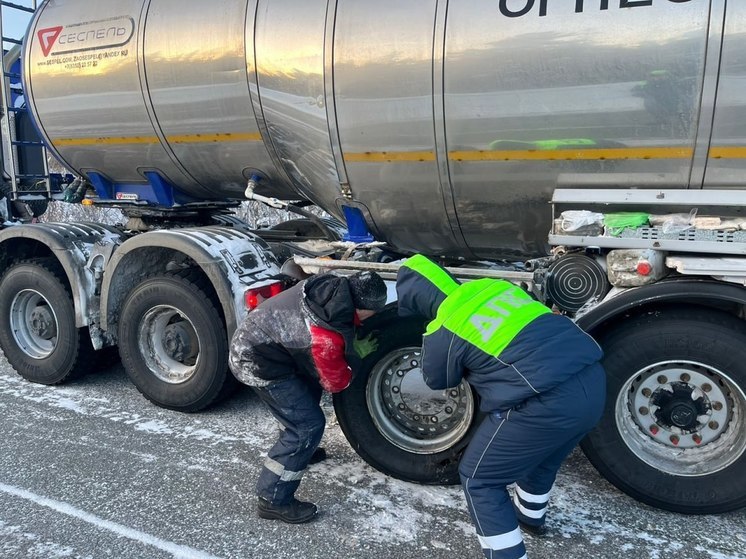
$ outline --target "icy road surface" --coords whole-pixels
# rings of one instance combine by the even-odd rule
[[[446,558],[482,558],[459,488],[425,487],[390,479],[369,467],[350,449],[335,422],[329,401],[325,405],[330,422],[324,440],[330,459],[310,468],[298,496],[318,502],[323,514],[313,524],[294,526],[254,518],[252,488],[264,452],[276,434],[275,424],[248,389],[213,410],[191,415],[163,410],[147,402],[129,383],[120,365],[62,387],[42,387],[25,382],[0,358],[0,559],[124,558],[265,559]],[[549,538],[526,538],[531,559],[599,558],[650,559],[746,559],[746,511],[719,516],[689,517],[653,510],[623,495],[600,478],[577,450],[561,470],[552,502]]]

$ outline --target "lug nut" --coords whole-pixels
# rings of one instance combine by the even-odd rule
[[[659,431],[659,429],[657,425],[654,425],[650,426],[649,430],[652,435],[657,435]]]
[[[458,396],[458,392],[457,390],[453,390],[450,392],[450,396],[454,398],[457,398]]]
[[[420,421],[420,416],[418,415],[414,415],[413,418],[414,421]]]
[[[720,411],[723,409],[723,405],[721,402],[717,401],[715,402],[713,402],[712,407],[715,411]]]
[[[397,386],[395,386],[391,389],[393,393],[398,394],[400,392],[400,388]]]
[[[413,368],[417,368],[419,365],[418,361],[414,360],[413,359],[410,363],[410,364]]]
[[[643,396],[647,398],[650,398],[652,394],[652,391],[648,388],[644,388],[642,391]]]
[[[639,413],[644,416],[649,414],[649,409],[646,407],[642,407],[639,409]]]
[[[396,374],[398,375],[396,376],[403,377],[405,374],[406,373],[402,370],[398,370]]]
[[[680,380],[683,382],[687,383],[691,380],[691,376],[689,374],[685,373],[684,373],[680,376]]]
[[[430,420],[431,420],[432,423],[438,423],[438,419],[437,416],[432,416]]]
[[[712,389],[712,387],[710,384],[706,383],[704,384],[703,384],[701,388],[703,392],[709,393]]]
[[[406,409],[406,405],[404,403],[400,403],[399,405],[398,403],[398,409],[402,411],[404,411]]]
[[[677,446],[678,445],[680,441],[679,437],[675,435],[671,435],[670,438],[670,442],[675,446]]]
[[[446,406],[445,411],[448,414],[452,414],[453,412],[453,408],[449,407],[447,407]]]
[[[702,441],[702,437],[699,435],[696,434],[691,437],[696,445],[700,445]]]
[[[668,380],[666,376],[662,375],[661,375],[657,377],[657,383],[663,385],[668,383]]]
[[[708,423],[708,427],[713,430],[717,430],[719,427],[719,423],[716,421],[711,421]]]

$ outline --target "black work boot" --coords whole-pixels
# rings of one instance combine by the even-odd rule
[[[264,498],[258,497],[257,512],[259,517],[265,519],[274,519],[293,524],[299,524],[311,521],[318,514],[318,509],[315,504],[301,501],[294,498],[289,504],[283,505],[274,505]]]
[[[327,454],[324,447],[318,447],[314,452],[311,457],[308,463],[310,465],[322,462],[327,459]]]
[[[527,532],[532,535],[538,537],[542,537],[547,535],[548,529],[545,524],[538,525],[534,525],[523,522],[519,519],[519,523],[521,530]]]

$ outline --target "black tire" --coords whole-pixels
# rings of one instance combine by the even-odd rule
[[[606,409],[598,426],[586,437],[581,446],[591,463],[614,485],[632,497],[657,508],[688,514],[707,514],[727,512],[746,506],[746,326],[743,321],[725,313],[697,307],[666,309],[628,319],[600,339],[606,355],[604,360],[608,381]]]
[[[234,384],[228,370],[228,341],[224,322],[214,303],[201,286],[199,276],[186,272],[181,274],[165,275],[147,279],[133,289],[125,301],[119,323],[119,353],[128,376],[142,394],[150,401],[161,407],[186,412],[200,411],[228,393]],[[166,347],[167,341],[172,343],[171,349]]]
[[[459,482],[458,463],[479,422],[478,406],[473,390],[465,382],[457,389],[458,395],[452,402],[461,402],[447,409],[447,403],[440,403],[430,411],[448,419],[439,423],[445,428],[450,425],[442,443],[432,439],[426,431],[433,425],[425,420],[436,415],[413,415],[417,410],[410,409],[402,400],[397,406],[405,405],[406,410],[399,416],[401,420],[381,421],[381,414],[385,412],[390,420],[397,415],[395,407],[383,397],[378,398],[373,394],[383,394],[388,379],[383,370],[392,371],[392,378],[396,376],[394,360],[390,368],[386,363],[401,353],[402,360],[420,359],[401,348],[415,348],[419,351],[422,340],[422,322],[399,320],[377,327],[378,349],[364,360],[350,387],[334,396],[334,406],[340,427],[353,448],[366,462],[381,472],[402,480],[426,484],[454,484]],[[422,449],[415,449],[417,439],[411,435],[418,424],[423,428]],[[397,443],[391,441],[397,437],[395,430],[405,423],[411,428],[400,431],[406,437]],[[415,369],[405,373],[401,381],[395,379],[391,381],[404,383],[409,374],[418,374]],[[461,404],[470,411],[459,416]],[[432,394],[443,394],[443,391],[428,391],[423,382],[421,386]],[[455,410],[450,416],[444,415],[446,409]],[[381,406],[375,404],[380,400]]]
[[[71,293],[60,265],[52,258],[38,258],[17,263],[7,270],[0,281],[0,346],[9,362],[22,377],[32,382],[48,385],[59,384],[86,373],[91,369],[93,348],[86,328],[77,328],[75,322],[75,311]]]

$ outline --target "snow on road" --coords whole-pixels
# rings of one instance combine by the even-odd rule
[[[329,422],[324,442],[331,458],[312,467],[301,486],[300,496],[319,503],[323,515],[311,525],[291,526],[257,520],[253,514],[252,486],[265,452],[276,434],[276,425],[249,390],[201,414],[182,414],[158,408],[144,400],[128,382],[120,366],[60,388],[29,384],[13,373],[4,361],[0,362],[0,534],[0,558],[194,557],[237,558],[335,558],[380,557],[477,558],[481,556],[459,487],[420,486],[392,479],[370,468],[349,447],[334,420],[330,401],[324,400]],[[658,511],[633,501],[602,480],[578,451],[562,469],[552,501],[549,538],[526,537],[530,558],[746,559],[746,511],[717,516],[693,517]]]

